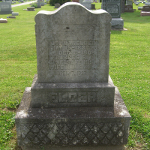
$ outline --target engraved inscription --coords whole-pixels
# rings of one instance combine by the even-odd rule
[[[51,41],[49,47],[48,58],[48,62],[49,70],[57,70],[59,75],[64,76],[81,76],[86,74],[86,70],[95,70],[94,67],[93,67],[96,62],[97,50],[96,41]]]
[[[9,7],[9,5],[2,5],[1,7],[4,9],[8,9]]]
[[[119,9],[117,5],[111,5],[113,4],[109,5],[108,4],[107,11],[112,14],[113,13],[119,13]]]
[[[53,103],[87,103],[85,102],[90,103],[97,102],[97,92],[52,92],[47,94],[48,96],[48,100],[52,102]]]

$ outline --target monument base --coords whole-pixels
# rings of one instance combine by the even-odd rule
[[[61,149],[68,150],[96,150],[100,149],[111,150],[122,150],[124,145],[127,143],[129,126],[130,122],[130,118],[131,118],[125,105],[117,88],[115,88],[115,92],[114,109],[107,107],[79,107],[57,108],[30,108],[31,96],[31,87],[26,87],[23,97],[15,118],[16,124],[18,144],[23,150],[39,150],[43,149],[50,150],[63,150]]]
[[[12,14],[13,11],[0,11],[0,14]]]
[[[122,18],[112,18],[111,24],[111,28],[114,29],[116,29],[123,30],[124,22]]]
[[[141,11],[141,16],[150,16],[150,11]]]

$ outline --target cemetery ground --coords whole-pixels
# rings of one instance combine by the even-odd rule
[[[130,132],[128,142],[126,149],[140,149],[146,150],[150,149],[150,79],[150,29],[150,16],[140,17],[140,11],[136,8],[139,7],[133,4],[136,11],[133,13],[125,13],[121,15],[124,20],[124,28],[129,29],[126,31],[111,31],[110,48],[110,68],[109,72],[114,84],[118,87],[122,97],[129,111],[132,118],[130,128]],[[34,29],[35,25],[34,18],[38,11],[43,10],[47,10],[51,11],[54,10],[54,6],[45,5],[41,8],[35,9],[35,11],[22,11],[30,5],[26,5],[13,8],[13,12],[19,12],[19,16],[16,17],[16,19],[12,19],[8,18],[8,23],[0,23],[0,81],[0,150],[11,150],[9,149],[19,150],[19,147],[17,145],[15,125],[15,114],[18,107],[22,98],[25,87],[30,87],[34,76],[37,72],[35,33]],[[6,19],[8,15],[0,15],[0,18]],[[100,4],[96,4],[96,9],[100,8]]]

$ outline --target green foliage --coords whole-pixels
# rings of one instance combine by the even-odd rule
[[[50,0],[50,2],[49,2],[51,6],[53,6],[57,3],[59,3],[61,5],[67,2],[70,2],[72,0]]]
[[[9,139],[13,137],[13,134],[11,130],[14,126],[15,120],[15,114],[12,112],[8,112],[1,110],[0,111],[0,149],[2,149],[0,150],[5,149],[7,141],[11,140]]]
[[[37,3],[32,3],[31,7],[33,7],[37,8]]]

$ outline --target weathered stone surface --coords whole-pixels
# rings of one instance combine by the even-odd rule
[[[64,83],[68,82],[72,83],[101,82],[108,82],[109,62],[109,56],[110,34],[110,25],[111,17],[105,10],[100,10],[90,11],[86,9],[78,3],[72,2],[71,3],[67,3],[62,6],[54,12],[41,11],[37,14],[35,18],[36,24],[35,28],[36,36],[37,58],[38,82],[57,83]]]
[[[124,24],[124,22],[122,18],[112,18],[111,25],[112,29],[119,29],[123,30]]]
[[[11,3],[9,2],[0,2],[0,14],[12,14]]]
[[[96,148],[99,146],[105,145],[114,146],[123,145],[127,143],[129,125],[130,121],[130,116],[117,88],[116,87],[115,93],[114,110],[108,107],[102,107],[104,108],[96,107],[90,107],[58,108],[45,109],[41,108],[30,108],[31,96],[31,87],[26,88],[24,95],[16,115],[16,120],[17,134],[19,141],[18,140],[19,145],[24,149],[35,148],[37,149],[41,147],[47,147],[46,150],[55,149],[60,146],[66,147],[70,146],[76,150],[78,150],[78,146],[93,146]],[[85,150],[85,147],[82,147],[81,150]],[[113,147],[109,149],[112,150]]]
[[[87,106],[91,106],[108,107],[113,107],[114,105],[114,94],[115,88],[111,80],[107,83],[54,83],[56,84],[50,83],[38,83],[37,76],[35,76],[31,89],[32,93],[32,96],[31,107],[40,107],[38,108],[45,107],[67,107],[80,106],[78,107]]]

